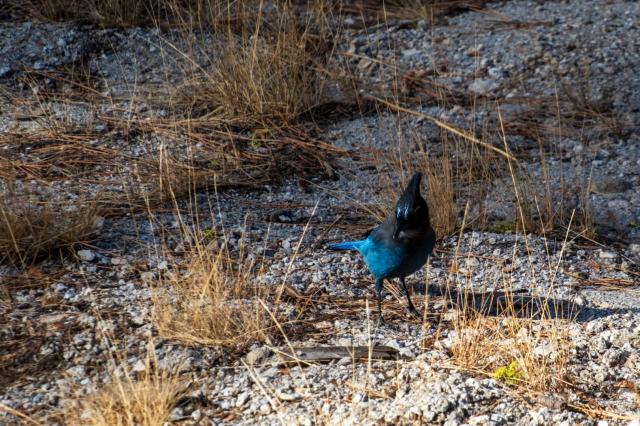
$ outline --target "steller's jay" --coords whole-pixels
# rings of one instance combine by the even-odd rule
[[[362,255],[369,270],[374,277],[377,298],[378,322],[382,323],[381,298],[384,279],[399,278],[407,298],[409,309],[412,313],[419,315],[411,300],[405,281],[405,277],[419,270],[425,263],[435,244],[436,238],[435,232],[431,226],[428,207],[426,202],[420,193],[421,172],[417,172],[413,176],[396,205],[395,213],[375,228],[367,232],[362,240],[333,244],[329,245],[329,249],[340,250],[356,250]]]

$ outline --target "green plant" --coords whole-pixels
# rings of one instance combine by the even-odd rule
[[[493,377],[497,380],[505,382],[508,384],[515,385],[519,383],[523,380],[523,376],[519,369],[518,362],[517,360],[513,360],[506,366],[501,366],[495,369],[493,373]]]

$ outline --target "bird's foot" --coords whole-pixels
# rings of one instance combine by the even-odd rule
[[[382,316],[379,316],[376,322],[376,328],[378,328],[382,326],[383,324],[384,326],[384,321]]]

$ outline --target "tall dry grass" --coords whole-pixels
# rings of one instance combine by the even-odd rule
[[[63,206],[61,202],[49,200],[42,201],[33,194],[20,195],[10,188],[5,188],[4,192],[0,194],[0,262],[7,262],[23,267],[27,266],[39,258],[60,255],[73,249],[80,244],[89,242],[95,237],[100,225],[99,207],[94,202],[79,202],[71,206]]]
[[[28,0],[22,1],[8,0],[4,8],[16,15],[34,19],[59,21],[66,20],[80,20],[89,21],[105,25],[132,25],[148,23],[153,20],[157,20],[167,0]]]
[[[230,23],[219,31],[213,55],[207,54],[206,60],[178,91],[175,97],[177,104],[191,113],[193,125],[200,124],[224,129],[229,128],[253,131],[252,142],[277,138],[283,129],[300,122],[301,117],[322,102],[323,65],[328,51],[329,35],[317,33],[317,17],[301,18],[294,7],[284,2],[267,11],[262,2],[257,9],[253,9],[254,15],[242,14],[246,19],[239,30]],[[192,49],[202,49],[195,45]]]
[[[487,182],[491,175],[487,170],[486,163],[490,160],[486,153],[465,142],[450,136],[443,132],[441,144],[436,147],[429,141],[416,134],[401,135],[397,149],[390,154],[377,156],[374,160],[378,175],[380,189],[376,204],[367,207],[368,213],[379,221],[387,217],[405,186],[406,182],[415,171],[422,171],[424,178],[422,192],[429,206],[431,222],[439,238],[455,234],[461,227],[461,200],[470,200],[473,193],[469,189],[477,186],[479,182]]]
[[[544,282],[540,281],[545,274],[537,269],[533,261],[526,227],[528,219],[525,212],[513,167],[509,162],[518,210],[520,227],[515,231],[522,236],[514,241],[514,257],[522,244],[527,261],[522,263],[522,271],[517,268],[502,268],[496,273],[483,275],[483,282],[472,282],[470,273],[459,273],[460,249],[456,248],[450,271],[456,273],[455,277],[449,276],[444,286],[446,295],[455,294],[456,313],[453,317],[453,337],[450,351],[453,363],[463,369],[490,376],[516,387],[526,393],[560,391],[568,385],[568,368],[572,343],[565,323],[574,320],[576,314],[572,302],[553,298],[555,294],[557,272],[563,261],[563,255],[571,229],[570,221],[557,261],[551,262],[550,258],[542,265],[547,269],[549,278]],[[515,279],[530,281],[526,294],[514,293],[512,284]],[[495,289],[487,293],[486,288]]]
[[[114,368],[109,377],[109,382],[88,395],[78,395],[73,399],[66,402],[67,407],[61,416],[65,424],[89,426],[161,426],[167,424],[171,412],[176,406],[186,388],[175,372],[167,370],[161,370],[155,355],[155,349],[152,340],[148,346],[143,371],[136,373],[121,360],[112,363]],[[116,367],[122,367],[123,373],[116,373]]]
[[[171,278],[161,278],[157,284],[154,299],[153,321],[162,337],[191,345],[204,345],[221,346],[240,351],[249,344],[258,341],[262,341],[273,332],[274,325],[268,312],[260,301],[269,300],[265,291],[254,284],[254,265],[239,255],[235,259],[224,249],[217,248],[213,245],[197,243],[187,256],[187,260]]]
[[[454,322],[454,336],[450,351],[453,363],[464,370],[502,380],[525,392],[536,392],[559,391],[566,387],[571,346],[571,340],[562,323],[570,318],[556,318],[545,315],[541,318],[537,317],[520,317],[512,303],[508,300],[504,309],[499,316],[490,316],[469,305],[460,307]],[[539,303],[547,303],[546,298],[538,298]],[[493,296],[487,295],[488,299]]]

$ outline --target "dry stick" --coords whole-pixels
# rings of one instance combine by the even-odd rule
[[[531,254],[531,250],[528,239],[522,201],[520,192],[518,188],[512,162],[513,157],[508,157],[508,165],[513,185],[519,214],[523,232],[523,238],[525,243],[525,247],[527,252],[527,256],[532,274],[532,280],[535,284],[537,281],[535,270],[532,265]],[[505,150],[509,150],[507,143],[505,130],[501,112],[498,105],[497,111],[500,124],[501,133]]]
[[[515,160],[515,158],[508,152],[482,141],[471,135],[448,124],[436,118],[414,110],[406,108],[383,99],[372,95],[365,95],[364,97],[378,102],[397,112],[402,112],[410,114],[430,121],[437,126],[463,138],[468,141],[498,153],[508,159]]]
[[[300,238],[287,268],[287,270],[283,278],[282,283],[278,289],[276,295],[275,306],[278,307],[280,302],[281,297],[288,277],[291,272],[294,262],[298,254],[303,240],[310,225],[311,220],[314,216],[320,201],[317,201],[310,216],[308,221],[303,230],[303,232]]]
[[[267,306],[262,299],[258,299],[260,303],[265,310],[269,315],[282,335],[288,347],[291,352],[291,357],[295,360],[301,371],[303,379],[307,385],[307,389],[311,389],[308,382],[306,375],[302,366],[301,361],[297,355],[295,350],[280,323]]]
[[[284,425],[286,424],[279,409],[280,401],[277,395],[265,387],[255,372],[253,368],[248,365],[245,361],[241,359],[240,361],[247,371],[260,390],[266,398],[273,409],[276,413],[281,424]]]
[[[632,421],[638,418],[631,415],[621,415],[608,411],[600,409],[594,408],[590,408],[585,404],[567,404],[567,406],[585,414],[590,417],[600,416],[618,420],[623,420]]]
[[[42,424],[34,420],[30,417],[19,411],[0,402],[0,411],[3,411],[9,414],[11,414],[25,421],[25,422],[40,426]]]
[[[4,208],[2,207],[1,209],[4,220],[7,226],[8,231],[11,237],[11,240],[13,244],[15,250],[18,255],[20,262],[24,268],[26,264],[22,252],[19,247],[16,239],[11,225],[6,212]]]
[[[329,226],[325,227],[318,237],[317,237],[315,241],[311,246],[309,250],[315,250],[319,245],[321,241],[324,237],[343,217],[342,215],[338,215],[337,217]]]

